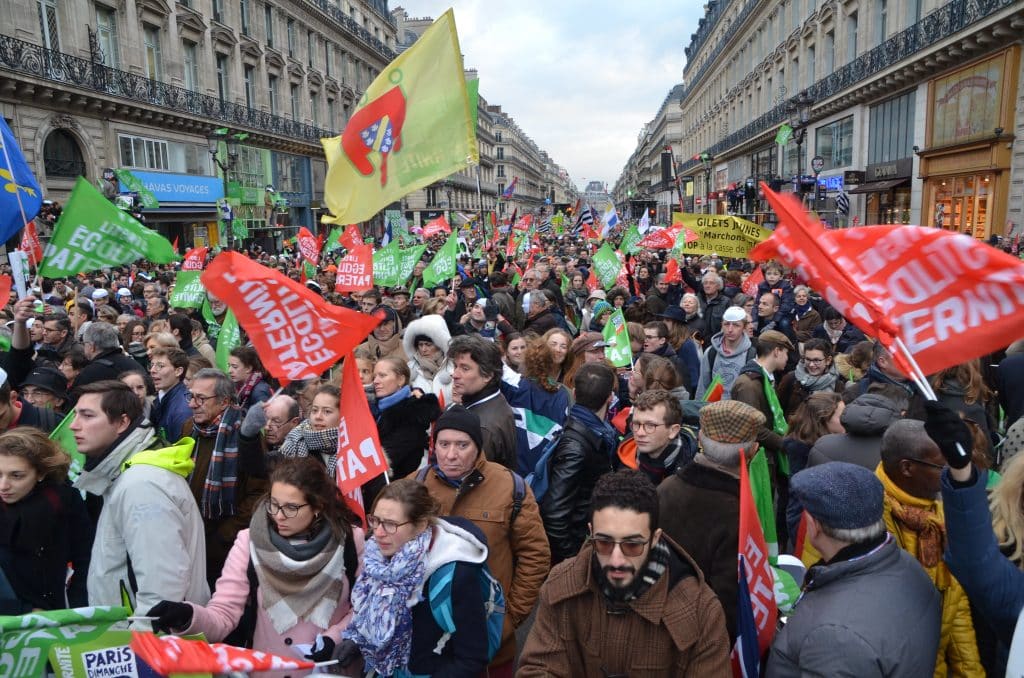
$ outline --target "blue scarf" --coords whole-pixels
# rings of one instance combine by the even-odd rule
[[[351,602],[355,612],[351,622],[343,634],[343,638],[353,640],[358,646],[364,658],[367,670],[376,670],[381,676],[390,676],[408,665],[413,631],[411,607],[419,601],[419,595],[426,579],[425,558],[430,546],[433,531],[429,528],[407,543],[390,559],[383,557],[375,539],[368,540],[365,545],[363,569],[352,591]]]
[[[807,314],[812,308],[810,302],[803,305],[795,304],[794,309],[794,316],[798,321]]]
[[[600,436],[605,445],[605,452],[612,454],[616,450],[618,442],[618,437],[616,431],[606,422],[601,420],[590,409],[578,404],[574,404],[570,410],[570,417],[577,419],[588,428]]]
[[[410,397],[411,395],[411,389],[409,385],[406,385],[394,393],[377,400],[376,405],[378,416],[390,407]]]

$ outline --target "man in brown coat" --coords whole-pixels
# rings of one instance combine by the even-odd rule
[[[656,488],[644,474],[630,469],[601,476],[592,493],[590,539],[577,556],[556,565],[542,589],[536,617],[520,659],[517,676],[629,676],[633,678],[672,676],[730,676],[730,649],[722,607],[689,554],[657,529],[659,508]]]
[[[522,485],[523,495],[517,499],[514,473],[501,465],[486,459],[480,420],[474,412],[456,404],[442,414],[435,423],[434,464],[412,476],[423,482],[433,497],[440,503],[440,515],[461,517],[472,521],[487,537],[489,566],[494,576],[501,584],[505,593],[506,611],[502,645],[493,659],[487,675],[492,677],[507,676],[511,678],[516,650],[515,630],[530,614],[536,602],[540,588],[550,568],[550,550],[537,503],[528,486]]]

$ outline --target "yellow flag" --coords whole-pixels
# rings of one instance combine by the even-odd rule
[[[345,224],[365,221],[389,204],[407,194],[479,161],[479,154],[453,11],[449,9],[403,53],[384,69],[368,88],[340,137],[321,139],[329,166],[325,182],[325,200],[333,216],[322,217],[324,222]]]

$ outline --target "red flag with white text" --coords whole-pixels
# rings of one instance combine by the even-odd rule
[[[347,256],[337,263],[337,270],[335,280],[335,292],[364,291],[373,288],[373,249],[371,245],[360,244],[348,250]]]
[[[27,222],[22,234],[22,239],[18,249],[27,253],[29,257],[30,263],[37,266],[42,259],[43,251],[34,220],[31,220]],[[3,302],[6,303],[6,298],[3,298]]]
[[[673,227],[655,229],[648,232],[646,236],[638,242],[636,246],[640,248],[655,249],[670,249],[674,247],[676,243],[676,239],[682,229],[682,226],[671,226]]]
[[[208,252],[210,247],[198,247],[191,249],[186,253],[181,266],[181,271],[199,271],[203,270]]]
[[[152,633],[133,631],[130,646],[137,656],[159,675],[184,674],[225,674],[237,672],[247,673],[282,670],[292,671],[314,669],[317,663],[294,657],[286,657],[266,652],[236,647],[221,643],[208,643],[202,640],[191,640],[172,635],[159,637]]]
[[[759,265],[747,278],[742,284],[741,288],[744,294],[754,299],[756,304],[757,299],[758,287],[764,279],[763,272]]]
[[[422,234],[424,239],[428,239],[437,235],[451,233],[451,228],[443,214],[424,225]]]
[[[376,424],[370,410],[354,356],[350,353],[345,356],[342,373],[339,428],[336,469],[338,485],[343,495],[356,490],[367,482],[387,471],[388,465],[379,440]]]
[[[379,318],[330,304],[303,285],[236,252],[231,251],[218,254],[201,277],[202,283],[209,292],[225,302],[234,313],[240,326],[246,331],[264,366],[272,376],[282,381],[316,378],[361,343],[379,322]]]
[[[300,227],[297,237],[297,243],[300,254],[303,260],[317,267],[319,260],[319,240],[305,227]]]
[[[338,241],[341,244],[347,249],[351,250],[356,247],[364,244],[364,239],[357,224],[349,224],[344,230]]]

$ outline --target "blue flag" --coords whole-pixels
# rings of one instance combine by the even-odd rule
[[[5,120],[0,116],[0,242],[8,240],[26,226],[26,222],[37,216],[42,204],[42,192]]]
[[[563,387],[553,393],[547,391],[509,369],[505,369],[499,389],[514,412],[517,440],[517,472],[524,477],[533,472],[538,460],[548,443],[560,436],[570,406],[568,390]]]

